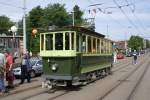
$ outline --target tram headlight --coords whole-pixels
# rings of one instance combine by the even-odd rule
[[[54,63],[56,64],[53,64],[51,65],[51,69],[52,71],[56,71],[58,67],[58,64]]]

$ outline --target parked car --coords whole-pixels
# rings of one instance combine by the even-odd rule
[[[124,59],[124,55],[122,53],[118,53],[117,55],[117,59]]]
[[[140,51],[140,54],[145,54],[145,50],[141,50],[143,51]]]
[[[42,60],[40,59],[30,59],[31,64],[32,68],[31,73],[30,73],[32,78],[38,75],[41,75],[43,72],[43,67]],[[16,67],[18,68],[14,68],[13,71],[16,78],[20,78],[21,76],[21,67]]]
[[[132,52],[128,52],[126,55],[126,57],[131,57],[132,56]]]

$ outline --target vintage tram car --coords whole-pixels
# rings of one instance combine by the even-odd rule
[[[45,80],[42,85],[44,87],[51,87],[58,84],[65,84],[68,86],[72,85],[75,82],[87,82],[91,80],[93,80],[102,76],[102,75],[110,73],[112,66],[112,41],[108,39],[106,39],[104,35],[101,34],[87,29],[82,27],[68,27],[67,29],[56,31],[47,32],[43,33],[40,34],[40,56],[42,57],[43,63],[43,68]]]

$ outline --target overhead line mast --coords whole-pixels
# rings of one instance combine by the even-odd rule
[[[23,23],[23,50],[26,50],[26,0],[24,0],[24,5],[23,12],[24,10]]]

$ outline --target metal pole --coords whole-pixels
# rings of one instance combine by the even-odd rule
[[[72,13],[72,15],[73,25],[73,27],[75,23],[74,22],[74,9]]]
[[[24,5],[23,10],[24,14],[23,17],[23,50],[26,50],[26,0],[24,0]]]
[[[108,23],[107,26],[107,38],[109,38],[108,31]]]

